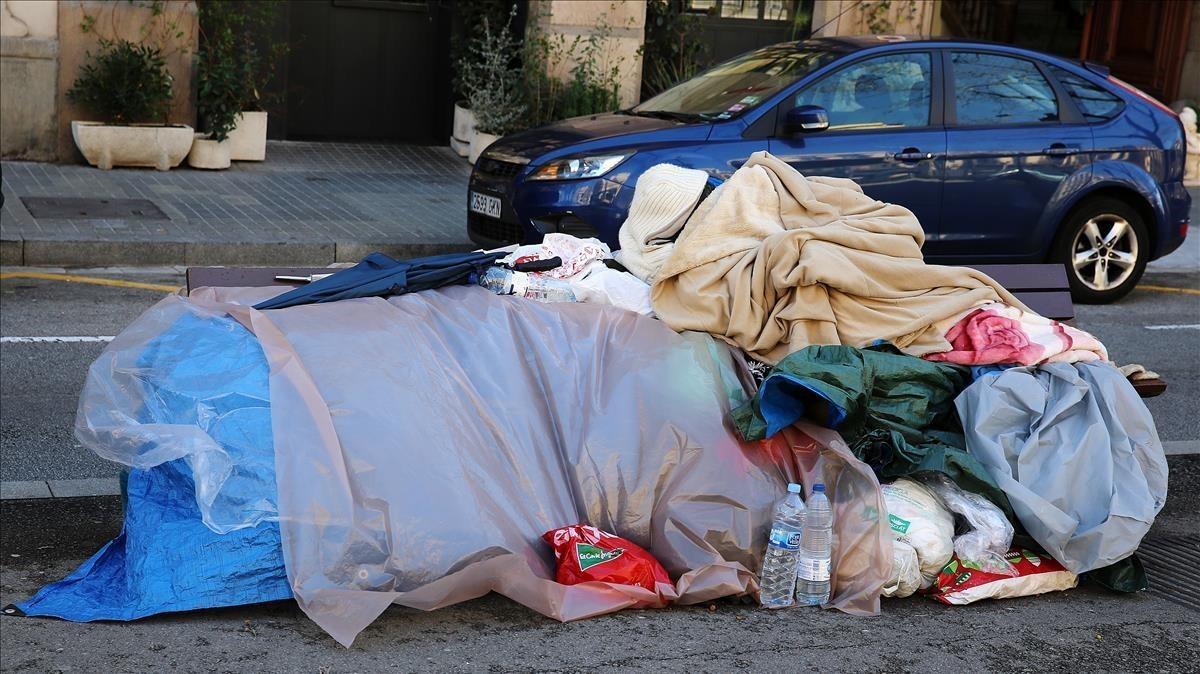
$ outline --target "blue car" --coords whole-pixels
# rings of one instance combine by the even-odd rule
[[[1185,240],[1191,200],[1182,183],[1186,151],[1183,128],[1177,114],[1143,93],[1109,75],[1106,69],[1016,47],[979,42],[882,36],[817,39],[769,46],[727,61],[628,110],[571,119],[507,136],[490,146],[476,162],[468,193],[470,238],[484,247],[536,242],[549,231],[597,237],[615,249],[640,173],[661,162],[704,170],[719,179],[728,177],[755,151],[767,150],[806,174],[851,178],[875,199],[905,205],[917,215],[927,234],[925,258],[940,263],[1064,262],[1076,301],[1105,303],[1123,296],[1136,285],[1148,261],[1170,253]]]

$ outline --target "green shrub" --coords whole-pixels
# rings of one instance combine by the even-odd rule
[[[522,89],[522,69],[517,60],[521,44],[511,33],[510,26],[516,11],[515,7],[505,22],[495,29],[487,17],[483,18],[480,32],[470,43],[464,57],[459,63],[459,80],[470,107],[475,116],[478,130],[485,133],[501,135],[517,130],[526,111]]]
[[[81,66],[78,78],[66,95],[100,121],[123,125],[140,123],[165,122],[171,104],[173,79],[166,67],[161,51],[158,47],[121,40],[102,39],[99,43],[100,51],[94,55],[88,51],[89,62]]]
[[[245,79],[233,54],[235,53],[235,40],[232,30],[225,26],[217,35],[210,35],[200,44],[197,73],[197,110],[203,128],[208,131],[212,140],[223,141],[236,126],[238,115],[244,110]]]
[[[678,83],[693,77],[701,71],[708,58],[708,50],[702,39],[702,20],[699,15],[687,12],[683,0],[648,0],[646,13],[645,40],[641,48],[643,67],[641,90],[643,100],[650,98]]]
[[[576,36],[569,42],[564,35],[549,36],[537,29],[538,21],[530,21],[522,53],[522,92],[526,105],[526,114],[522,125],[528,129],[566,118],[613,111],[619,107],[619,89],[622,58],[613,58],[609,50],[612,27],[605,14],[599,19],[595,31],[587,36]],[[567,79],[561,80],[552,74],[567,60],[575,62]]]
[[[267,97],[264,93],[274,76],[276,66],[290,50],[287,42],[271,39],[282,5],[281,0],[198,0],[197,7],[200,30],[199,71],[208,71],[212,81],[214,97],[206,106],[215,111],[227,97],[237,95],[238,112],[262,110]],[[205,107],[204,94],[200,92],[199,106]]]

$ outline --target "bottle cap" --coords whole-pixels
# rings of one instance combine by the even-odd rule
[[[813,493],[825,493],[825,485],[822,483],[816,483],[813,487]]]
[[[789,483],[787,489],[789,493],[803,493],[803,488],[801,485],[794,483]]]

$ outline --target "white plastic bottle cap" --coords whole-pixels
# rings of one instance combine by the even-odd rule
[[[789,483],[787,489],[789,493],[803,493],[803,487],[799,484],[793,483]]]

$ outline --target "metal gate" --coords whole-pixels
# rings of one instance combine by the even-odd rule
[[[286,68],[285,135],[289,139],[376,140],[416,143],[442,143],[448,135],[451,104],[449,50],[449,10],[438,0],[308,0],[287,3],[290,52]]]

